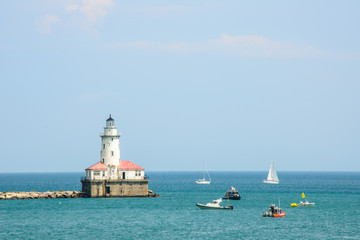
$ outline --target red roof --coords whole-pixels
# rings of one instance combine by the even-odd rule
[[[107,167],[101,162],[99,162],[86,169],[87,170],[107,170]]]
[[[118,169],[121,170],[143,170],[145,169],[135,164],[130,161],[124,160],[120,160],[120,164],[118,165]]]

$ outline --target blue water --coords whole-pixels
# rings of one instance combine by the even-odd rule
[[[158,198],[128,198],[90,199],[45,199],[0,201],[0,239],[171,239],[347,239],[360,239],[360,173],[279,172],[280,185],[266,185],[261,183],[267,172],[211,172],[212,183],[208,185],[197,185],[193,182],[202,176],[202,172],[148,172],[150,179],[149,188],[162,196]],[[80,178],[83,173],[59,173],[37,174],[0,174],[0,191],[20,191],[81,190]],[[205,203],[222,196],[231,185],[240,191],[242,197],[240,201],[229,201],[234,207],[234,211],[201,210],[194,206],[196,202]],[[268,209],[270,203],[278,204],[279,198],[282,207],[286,214],[285,218],[263,218],[261,214]],[[316,206],[312,208],[290,208],[290,202],[300,202],[303,191],[310,202],[315,202]]]

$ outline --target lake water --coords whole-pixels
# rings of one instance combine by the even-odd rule
[[[343,173],[303,172],[278,172],[280,185],[270,185],[262,184],[262,180],[267,176],[267,172],[210,172],[212,183],[208,185],[197,185],[194,181],[202,177],[202,172],[146,172],[150,179],[149,188],[162,196],[157,198],[52,199],[14,200],[0,201],[0,239],[164,239],[346,239],[360,239],[360,173],[356,172]],[[0,174],[0,191],[24,191],[81,190],[80,178],[84,173],[34,173],[32,174]],[[199,210],[194,203],[206,203],[223,196],[231,185],[239,190],[242,197],[240,201],[229,201],[234,207],[234,211],[208,210]],[[263,218],[262,214],[266,211],[271,203],[278,205],[278,201],[287,215],[283,218]],[[302,191],[308,200],[317,204],[312,208],[291,208],[290,203],[300,201]],[[226,200],[221,205],[227,205]]]

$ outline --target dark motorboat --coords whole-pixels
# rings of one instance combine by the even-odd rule
[[[236,200],[240,200],[241,196],[238,190],[236,190],[232,185],[229,191],[228,189],[227,193],[226,191],[224,198],[223,196],[223,199]]]

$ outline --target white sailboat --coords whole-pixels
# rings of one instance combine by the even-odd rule
[[[206,170],[205,163],[204,164],[204,172],[203,179],[200,179],[196,181],[195,180],[196,184],[209,184],[211,183],[211,179],[208,171]],[[206,180],[205,176],[205,172],[207,173],[209,180]]]
[[[279,182],[279,180],[276,172],[274,166],[274,162],[272,162],[270,166],[270,167],[267,179],[262,181],[264,182],[262,183],[273,184],[278,184]]]

